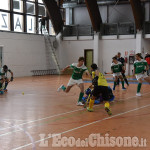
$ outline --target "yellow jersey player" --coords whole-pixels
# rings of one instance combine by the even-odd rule
[[[92,81],[93,86],[94,84],[94,88],[92,92],[92,96],[89,103],[89,107],[87,107],[87,110],[90,112],[94,111],[93,110],[94,100],[95,102],[96,97],[98,97],[101,93],[102,95],[103,101],[105,101],[105,109],[110,116],[112,114],[110,110],[109,97],[108,83],[107,82],[104,76],[101,72],[100,73],[96,64],[92,64],[91,67],[93,80]]]

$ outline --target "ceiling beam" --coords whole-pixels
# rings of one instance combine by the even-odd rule
[[[44,5],[45,4],[47,12],[49,16],[49,17],[51,20],[55,33],[57,34],[61,32],[63,28],[64,23],[63,22],[62,16],[61,15],[60,10],[58,6],[56,1],[54,0],[43,0]]]
[[[132,9],[133,13],[136,26],[137,31],[138,30],[142,30],[143,28],[144,15],[142,7],[141,2],[140,0],[130,0],[130,2]]]
[[[102,23],[102,21],[99,9],[97,2],[97,0],[85,0],[86,5],[88,10],[91,21],[94,31],[99,32],[100,30],[100,26]]]

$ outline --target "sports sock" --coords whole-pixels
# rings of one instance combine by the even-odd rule
[[[114,81],[114,85],[113,88],[115,91],[115,89],[117,82]]]
[[[93,109],[94,101],[96,100],[90,99],[89,106],[90,109]]]
[[[139,93],[141,89],[142,83],[138,83],[137,89],[137,93]]]
[[[4,90],[6,90],[7,86],[8,86],[8,82],[5,82]]]
[[[61,87],[64,92],[66,89],[66,87],[64,85]]]
[[[79,102],[83,101],[82,100],[82,96],[83,98],[84,93],[80,92],[79,98],[78,101]]]
[[[122,88],[126,88],[124,86],[124,81],[122,81]]]
[[[3,84],[0,82],[0,89],[1,89]]]
[[[127,78],[125,76],[124,81],[125,81],[128,86],[129,84]]]
[[[109,102],[105,102],[105,103],[104,107],[109,109],[110,105]]]

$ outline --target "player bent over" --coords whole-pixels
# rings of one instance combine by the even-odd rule
[[[122,83],[122,89],[125,90],[126,88],[124,86],[124,80],[121,74],[122,70],[124,70],[124,68],[122,64],[120,63],[122,62],[118,62],[117,57],[113,57],[113,59],[112,57],[113,61],[111,65],[111,70],[113,74],[114,80],[114,84],[113,89],[114,91],[117,84],[118,78],[120,78]]]
[[[136,94],[137,96],[141,96],[140,89],[141,91],[142,81],[143,83],[142,79],[143,79],[148,82],[150,83],[150,75],[149,77],[146,73],[147,70],[149,70],[149,67],[146,60],[142,59],[142,57],[140,53],[137,53],[135,56],[136,61],[134,63],[134,68],[133,75],[135,75],[137,80],[138,80],[137,92]]]
[[[1,67],[0,74],[1,77],[0,78],[1,83],[0,81],[0,89],[2,89],[2,86],[4,82],[5,84],[3,90],[6,91],[7,91],[7,87],[9,82],[12,81],[13,81],[13,72],[9,69],[8,69],[7,65],[4,65],[2,69]],[[9,71],[11,75],[11,79],[9,80],[7,76],[7,74]]]
[[[78,105],[85,105],[81,103],[82,99],[82,98],[84,94],[84,84],[82,78],[84,72],[86,72],[91,79],[92,79],[92,78],[88,70],[87,71],[87,67],[84,64],[84,57],[79,57],[78,62],[79,63],[73,63],[73,64],[68,66],[62,70],[63,73],[66,69],[71,68],[73,69],[73,73],[71,78],[70,79],[68,84],[66,88],[64,85],[62,85],[60,86],[57,91],[58,91],[58,92],[62,90],[67,93],[68,93],[73,86],[77,84],[80,89],[80,93],[79,98],[77,104]]]
[[[92,76],[94,79],[92,81],[93,86],[94,84],[94,88],[92,92],[92,96],[89,103],[89,107],[87,107],[87,109],[90,113],[91,112],[93,111],[93,107],[95,99],[101,94],[102,94],[103,101],[105,101],[105,109],[110,116],[112,114],[110,110],[109,97],[109,93],[108,84],[104,76],[101,72],[100,73],[96,64],[92,64],[91,67],[92,72]]]

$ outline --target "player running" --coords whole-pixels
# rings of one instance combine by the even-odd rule
[[[140,53],[137,53],[135,56],[136,61],[134,63],[133,77],[135,75],[137,80],[138,80],[137,92],[136,94],[137,96],[141,96],[140,89],[141,91],[142,81],[143,83],[142,79],[143,79],[148,82],[150,83],[150,78],[146,73],[147,70],[149,70],[149,68],[148,64],[146,60],[142,59],[142,57]]]
[[[62,85],[60,86],[57,91],[58,91],[58,92],[62,90],[67,93],[68,93],[73,86],[77,84],[80,89],[80,93],[79,98],[77,104],[78,106],[85,105],[83,104],[82,103],[82,98],[84,94],[84,84],[82,79],[83,73],[85,73],[86,72],[91,79],[92,79],[92,78],[88,70],[87,71],[87,67],[84,64],[84,57],[79,57],[78,62],[79,63],[73,63],[73,64],[66,67],[62,70],[63,73],[66,69],[71,68],[73,69],[73,73],[71,78],[70,79],[68,84],[66,88],[64,85]]]

